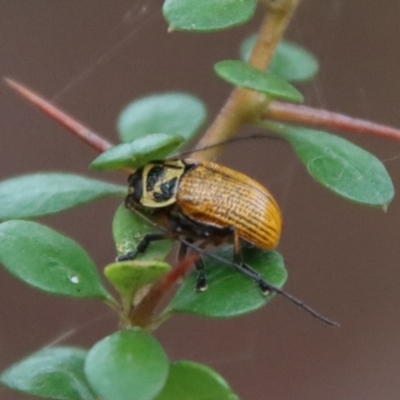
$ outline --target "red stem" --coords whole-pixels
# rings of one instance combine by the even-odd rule
[[[19,83],[9,78],[4,78],[5,83],[17,92],[24,98],[28,100],[31,104],[66,128],[77,137],[99,153],[101,153],[107,150],[113,146],[112,144],[103,138],[97,133],[87,127],[72,117],[65,113],[36,93]]]
[[[274,101],[269,104],[268,109],[264,114],[264,118],[316,126],[328,129],[334,129],[357,133],[364,133],[392,139],[400,141],[400,130],[387,126],[360,119],[350,117],[342,114],[320,109],[316,109],[311,107]]]

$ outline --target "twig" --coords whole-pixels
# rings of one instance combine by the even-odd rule
[[[264,114],[264,118],[315,126],[330,129],[334,129],[357,133],[364,133],[396,140],[400,142],[400,130],[387,126],[333,112],[321,109],[316,109],[311,107],[273,101],[268,106]]]
[[[207,147],[215,143],[227,141],[236,133],[244,123],[259,119],[268,103],[266,96],[257,92],[244,89],[235,89],[227,100],[225,104],[216,118],[198,144],[196,149]],[[290,20],[299,4],[300,0],[271,0],[266,3],[267,9],[267,13],[264,19],[255,45],[251,54],[249,64],[255,67],[263,70],[267,69],[272,59],[273,54],[283,35]],[[222,152],[223,146],[218,147],[213,147],[206,151],[197,154],[193,157],[203,160],[213,160]]]
[[[113,145],[98,134],[61,110],[39,95],[38,94],[12,79],[8,78],[4,78],[7,85],[13,89],[30,102],[31,104],[66,128],[77,137],[99,153],[101,153],[109,149]]]

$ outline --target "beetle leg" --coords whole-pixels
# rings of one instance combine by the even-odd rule
[[[171,236],[170,235],[163,233],[149,233],[144,236],[137,246],[136,249],[118,257],[116,261],[124,261],[131,260],[135,259],[138,255],[139,254],[145,252],[151,242],[161,240],[167,239]]]
[[[195,263],[195,267],[197,272],[197,277],[196,281],[195,290],[201,292],[206,290],[207,288],[207,281],[204,269],[204,265],[203,261],[200,257]],[[183,243],[181,243],[178,254],[178,259],[181,260],[183,259],[187,252],[187,251],[188,246]]]
[[[233,241],[234,255],[233,253],[234,262],[238,264],[242,264],[243,263],[241,253],[240,238],[238,232],[234,227],[230,227],[231,232],[232,230],[233,237]]]
[[[197,276],[195,288],[196,291],[201,292],[205,291],[207,288],[207,280],[205,272],[205,268],[203,260],[200,257],[195,263],[195,267],[197,272]]]
[[[233,234],[234,239],[233,243],[234,247],[234,259],[235,265],[234,263],[235,268],[243,274],[247,276],[257,283],[264,295],[268,295],[271,292],[272,288],[262,277],[259,273],[243,262],[241,254],[240,238],[237,230],[233,227],[231,227]]]
[[[258,272],[246,264],[242,262],[238,263],[235,263],[234,266],[238,271],[247,276],[251,279],[257,283],[261,290],[264,295],[267,295],[271,293],[271,291],[275,291],[273,286],[267,283]]]

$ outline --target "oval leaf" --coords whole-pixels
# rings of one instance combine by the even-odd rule
[[[167,382],[161,393],[154,400],[205,400],[239,400],[227,383],[218,373],[208,367],[197,363],[186,361],[180,361],[172,364],[170,368]]]
[[[49,293],[79,298],[109,299],[109,295],[103,286],[94,264],[87,254],[80,246],[70,239],[38,223],[25,221],[8,221],[0,224],[0,261],[8,271],[26,283],[32,286]]]
[[[137,139],[131,142],[118,145],[104,152],[99,156],[90,164],[90,168],[94,170],[108,170],[128,168],[136,169],[144,165],[149,161],[160,160],[164,159],[180,145],[184,140],[181,136],[162,133],[153,133]]]
[[[90,350],[85,363],[85,373],[90,383],[99,396],[104,400],[149,400],[154,398],[162,389],[167,379],[169,364],[167,357],[159,343],[151,335],[139,330],[125,330],[107,337],[99,342]]]
[[[42,350],[15,364],[3,373],[0,379],[3,384],[11,389],[35,396],[43,397],[49,399],[76,400],[95,400],[96,398],[88,384],[83,370],[86,352],[81,349],[61,347],[59,348],[50,348]]]
[[[131,306],[135,295],[138,290],[144,286],[152,283],[156,281],[168,272],[171,268],[169,264],[164,262],[152,260],[153,261],[143,261],[133,260],[135,261],[120,262],[111,264],[105,267],[104,272],[105,275],[109,281],[115,288],[121,296],[123,307],[124,310],[128,310]]]
[[[337,136],[320,131],[273,123],[269,123],[265,126],[279,134],[289,141],[292,146],[312,177],[320,183],[337,194],[349,200],[366,205],[386,208],[394,196],[394,188],[390,177],[384,166],[375,156],[346,140]]]
[[[117,195],[123,195],[126,191],[123,187],[71,174],[53,173],[39,173],[17,177],[7,180],[0,183],[0,220],[32,218],[55,213],[88,203],[106,196]]]
[[[287,82],[275,75],[268,72],[261,71],[241,61],[235,60],[226,60],[217,63],[214,67],[217,74],[223,79],[233,84],[234,86],[253,90],[264,93],[275,99],[280,99],[293,102],[303,102],[303,95],[295,88]]]
[[[118,254],[119,255],[123,255],[136,249],[138,245],[146,234],[150,233],[161,232],[156,228],[145,220],[140,215],[125,208],[122,204],[118,209],[114,217],[112,230]],[[163,240],[161,241],[151,243],[145,252],[137,256],[136,260],[164,260],[172,249],[174,242],[171,240]]]
[[[254,14],[257,2],[256,0],[200,0],[165,0],[163,7],[163,14],[169,25],[171,30],[206,31],[212,31],[225,29],[239,25],[244,23],[251,19]]]
[[[318,72],[318,62],[315,56],[300,45],[283,39],[279,44],[276,50],[271,63],[268,69],[269,72],[279,76],[286,81],[301,82],[311,80]],[[241,47],[241,58],[246,62],[249,60],[251,52],[257,39],[257,35],[253,35],[244,41]]]
[[[263,306],[271,299],[273,295],[264,296],[258,286],[250,279],[244,276],[232,268],[211,258],[204,258],[208,287],[205,292],[199,293],[194,290],[197,276],[196,272],[191,273],[181,286],[166,310],[167,313],[187,313],[216,318],[225,318],[237,316],[253,311]],[[244,248],[242,252],[244,262],[259,272],[267,282],[277,287],[282,287],[287,278],[283,258],[276,252],[269,252],[258,249]],[[233,248],[229,246],[215,253],[220,257],[224,258],[232,262]]]
[[[118,131],[123,142],[129,142],[138,138],[149,134],[162,132],[168,134],[178,135],[184,137],[186,142],[194,137],[204,122],[206,117],[206,110],[201,100],[193,96],[182,93],[166,93],[149,96],[135,101],[128,105],[122,112],[118,120]]]

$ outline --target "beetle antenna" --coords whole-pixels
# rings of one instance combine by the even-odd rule
[[[213,259],[221,263],[237,269],[255,281],[266,290],[277,293],[281,295],[314,317],[332,326],[341,326],[337,322],[333,321],[319,313],[296,297],[285,291],[267,282],[255,271],[245,264],[237,264],[218,256],[210,253],[190,242],[184,239],[177,237],[178,242],[179,241],[196,252],[200,254]],[[132,209],[134,212],[151,225],[157,229],[169,234],[170,232],[161,226],[158,225],[148,217],[137,210]]]
[[[314,317],[332,326],[338,327],[341,325],[340,324],[334,321],[333,321],[319,313],[299,299],[287,292],[279,288],[274,286],[267,283],[267,287],[268,285],[272,291],[277,293],[281,295],[310,314]]]
[[[232,138],[228,140],[223,141],[213,144],[197,149],[184,151],[179,153],[179,157],[207,150],[211,148],[217,147],[223,145],[241,141],[256,139],[267,139],[284,140],[280,137],[275,135],[255,133],[251,135]]]
[[[248,276],[256,282],[265,289],[269,291],[277,293],[281,295],[310,314],[314,317],[332,326],[338,327],[340,324],[324,316],[312,308],[296,297],[285,291],[267,282],[255,271],[254,271],[244,264],[241,265],[233,263],[221,257],[209,253],[197,246],[183,239],[179,238],[178,239],[180,242],[191,248],[195,251],[201,254],[211,258],[226,265],[228,265],[242,272]]]

